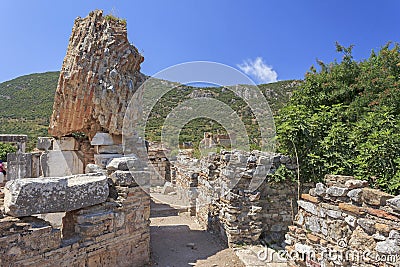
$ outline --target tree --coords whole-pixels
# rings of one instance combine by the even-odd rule
[[[361,179],[369,180],[371,185],[396,194],[400,192],[400,45],[387,43],[377,54],[373,51],[368,59],[360,61],[355,61],[352,56],[352,46],[347,48],[336,43],[337,51],[344,54],[341,62],[335,61],[327,65],[320,61],[321,70],[317,71],[314,67],[306,74],[303,82],[290,100],[288,105],[282,109],[277,119],[277,128],[279,147],[279,151],[294,156],[296,149],[300,165],[300,175],[303,181],[320,181],[327,173],[336,174],[353,175]]]

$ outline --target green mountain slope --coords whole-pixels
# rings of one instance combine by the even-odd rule
[[[52,111],[55,90],[60,72],[46,72],[22,76],[6,82],[0,83],[0,133],[5,134],[27,134],[29,137],[28,149],[34,149],[37,136],[48,136],[47,129]],[[257,143],[257,125],[254,121],[251,111],[242,100],[234,96],[231,91],[220,88],[199,88],[187,86],[180,86],[163,97],[154,108],[146,128],[147,134],[146,138],[151,141],[158,141],[160,138],[161,129],[164,120],[171,110],[184,100],[195,97],[204,92],[212,92],[213,97],[227,104],[233,108],[243,120],[250,135],[253,140],[251,141],[255,146]],[[298,85],[299,81],[281,81],[276,83],[260,85],[259,87],[264,94],[274,114],[288,101],[292,92]],[[200,141],[205,131],[224,133],[224,131],[220,125],[214,122],[211,122],[206,119],[196,119],[187,124],[181,133],[181,142],[194,141],[193,143]]]
[[[244,124],[249,137],[249,143],[253,149],[259,148],[260,134],[258,129],[258,125],[250,107],[242,99],[238,97],[231,91],[222,87],[212,87],[202,88],[186,86],[178,86],[162,97],[154,107],[146,125],[146,140],[160,141],[162,128],[164,121],[168,114],[181,103],[190,99],[201,97],[211,97],[222,102],[232,108],[241,119]],[[300,81],[281,81],[276,83],[259,85],[259,88],[265,96],[274,115],[278,113],[279,109],[284,106],[286,102],[288,102],[293,90],[299,86]],[[227,134],[222,126],[216,122],[205,118],[198,118],[187,123],[180,133],[180,143],[187,142],[192,142],[195,148],[202,139],[204,132],[209,132],[223,134]]]
[[[32,149],[35,145],[38,136],[48,136],[47,129],[52,110],[54,95],[58,80],[59,72],[48,72],[44,73],[33,74],[22,76],[12,80],[0,83],[0,134],[27,134],[29,138],[28,149]]]

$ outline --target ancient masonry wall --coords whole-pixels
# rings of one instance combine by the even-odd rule
[[[148,159],[153,168],[154,168],[151,173],[150,180],[150,185],[155,186],[163,186],[166,181],[170,182],[171,180],[171,165],[169,160],[166,155],[166,150],[160,147],[156,146],[150,146],[148,150]]]
[[[287,245],[286,249],[291,258],[291,266],[399,266],[400,262],[400,196],[395,197],[375,189],[367,188],[367,181],[355,180],[349,176],[326,175],[324,183],[319,183],[307,194],[303,194],[298,202],[299,210],[294,225],[289,227],[290,231],[286,236]]]
[[[127,164],[120,163],[117,167],[109,168],[109,196],[105,202],[75,210],[67,211],[62,223],[61,229],[51,226],[49,222],[30,216],[16,218],[0,212],[0,266],[144,266],[149,262],[150,254],[149,247],[150,235],[149,230],[150,196],[134,182],[134,175],[148,175],[148,172],[141,172],[133,173],[127,170]]]
[[[172,178],[175,182],[178,197],[190,205],[191,214],[196,216],[199,222],[210,230],[217,233],[226,241],[229,246],[234,246],[238,244],[256,244],[261,242],[281,246],[285,235],[297,209],[296,203],[297,199],[297,185],[290,182],[277,184],[264,178],[270,173],[275,171],[281,164],[285,164],[288,168],[296,168],[287,157],[280,155],[269,155],[261,153],[250,154],[235,152],[223,152],[219,154],[212,154],[201,160],[194,159],[184,154],[178,156],[177,161],[173,163],[173,174]],[[261,179],[260,185],[257,189],[249,190],[250,181]]]

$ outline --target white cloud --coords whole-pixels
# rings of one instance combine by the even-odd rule
[[[258,57],[254,60],[246,60],[241,64],[236,65],[246,74],[255,78],[259,81],[257,82],[265,83],[269,83],[276,82],[278,74],[273,70],[272,66],[268,66],[261,57]]]

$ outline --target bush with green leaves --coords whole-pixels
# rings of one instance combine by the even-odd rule
[[[9,143],[4,143],[0,142],[0,160],[5,161],[7,160],[7,153],[17,152],[15,151],[17,150],[15,146]]]
[[[318,72],[313,66],[307,74],[299,89],[295,91],[287,106],[281,109],[276,121],[279,146],[279,151],[298,158],[300,165],[300,176],[302,181],[319,181],[327,174],[334,174],[353,175],[358,178],[368,180],[372,186],[397,195],[400,191],[400,45],[387,43],[377,54],[373,51],[368,59],[360,61],[354,60],[352,56],[352,46],[346,48],[336,43],[337,52],[343,53],[342,61],[325,64],[319,61],[320,68]]]

